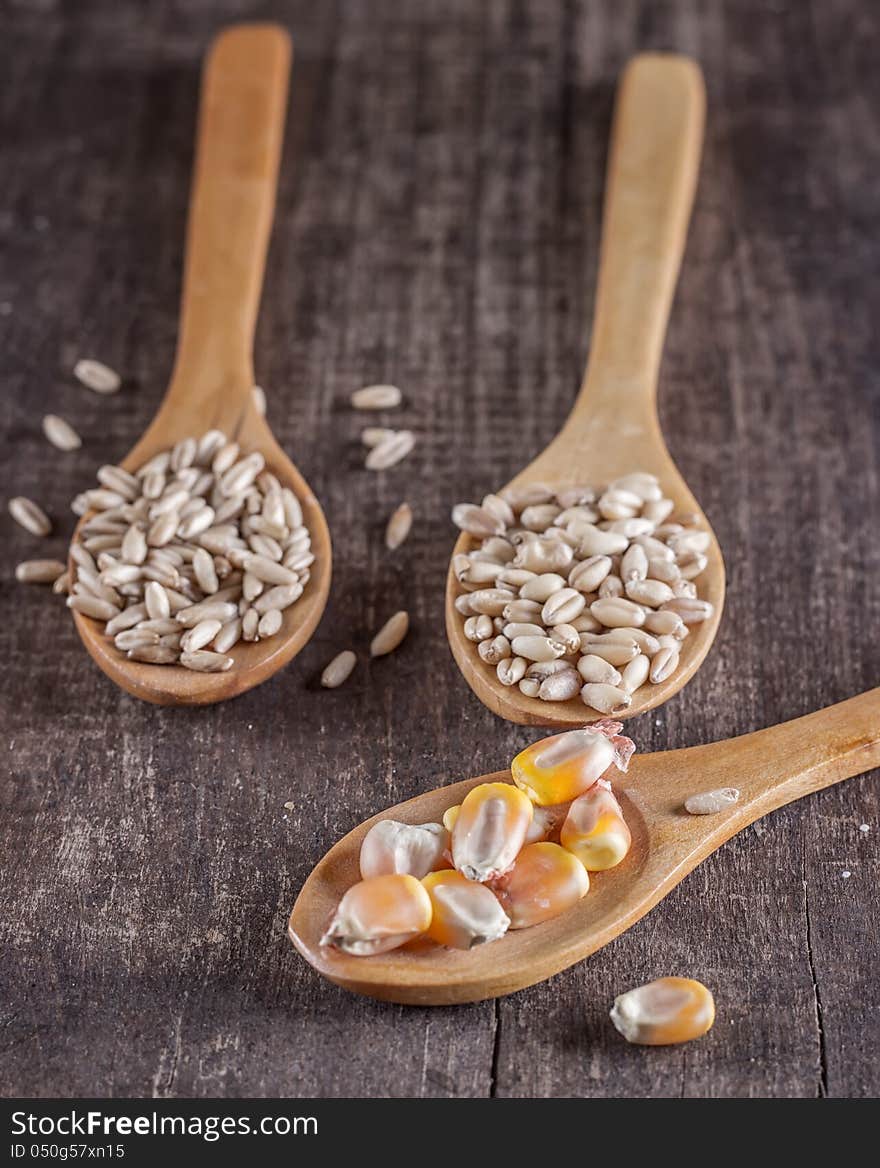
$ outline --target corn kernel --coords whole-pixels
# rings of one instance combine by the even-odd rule
[[[421,881],[431,899],[433,914],[427,935],[438,944],[453,948],[468,950],[480,944],[499,939],[507,930],[510,923],[496,896],[483,884],[473,882],[455,870],[432,872]]]
[[[610,1014],[614,1026],[628,1042],[652,1046],[682,1043],[702,1036],[712,1027],[715,1016],[714,998],[708,988],[698,981],[679,977],[665,977],[629,991],[617,997]]]
[[[455,867],[469,879],[482,882],[498,878],[511,868],[522,846],[533,815],[532,804],[522,792],[509,783],[488,783],[478,785],[469,792],[462,803],[452,831],[452,856]]]
[[[322,945],[330,945],[354,956],[370,956],[396,948],[427,930],[431,922],[432,911],[431,900],[426,890],[416,878],[407,874],[379,875],[357,883],[345,893],[321,941]]]
[[[620,806],[606,780],[599,780],[596,784],[573,802],[561,830],[560,839],[561,845],[574,854],[588,871],[600,871],[614,867],[625,858],[631,846],[631,834],[626,824]]]
[[[442,817],[442,823],[448,832],[452,832],[460,810],[460,805],[454,805],[446,810]]]
[[[382,820],[371,828],[364,838],[360,854],[360,871],[363,879],[382,875],[397,874],[408,874],[420,879],[435,869],[445,866],[443,858],[444,851],[449,845],[449,834],[441,824],[432,823],[412,825],[392,820]]]
[[[567,810],[567,804],[560,807],[544,807],[535,805],[533,811],[533,817],[526,835],[525,844],[545,841],[555,832],[564,818]]]
[[[558,844],[543,842],[529,845],[522,849],[511,872],[499,885],[496,891],[502,905],[510,920],[512,929],[526,928],[555,917],[575,905],[589,890],[590,883],[588,874],[578,859]]]
[[[593,725],[549,737],[534,743],[514,758],[510,768],[514,781],[535,803],[544,806],[562,803],[575,799],[596,782],[613,763],[624,772],[635,747],[631,740],[619,734],[621,723],[605,720]]]

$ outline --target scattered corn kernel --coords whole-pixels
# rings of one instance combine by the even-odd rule
[[[681,1043],[700,1037],[712,1027],[715,1017],[714,999],[708,988],[698,981],[679,977],[665,977],[631,990],[616,998],[610,1016],[615,1027],[628,1042],[645,1045],[665,1045]]]
[[[601,871],[614,867],[624,859],[631,847],[631,834],[626,824],[619,804],[612,792],[610,784],[600,779],[596,784],[573,802],[561,829],[560,840],[563,847],[574,854],[588,871]]]
[[[432,913],[431,900],[426,890],[416,878],[406,873],[373,877],[356,884],[345,893],[321,942],[356,956],[370,956],[396,948],[429,929]]]
[[[612,764],[625,772],[635,747],[631,740],[621,735],[622,723],[605,720],[581,729],[552,736],[534,743],[514,758],[510,768],[514,781],[535,803],[543,806],[563,803],[576,798],[596,782]]]
[[[431,900],[433,916],[426,934],[438,944],[453,948],[467,950],[484,943],[498,939],[507,931],[510,921],[496,897],[487,886],[469,880],[457,870],[431,872],[422,882]]]
[[[363,879],[390,874],[408,874],[420,879],[439,867],[444,866],[443,854],[449,845],[449,833],[442,825],[434,823],[411,825],[392,820],[382,820],[371,828],[364,838],[360,854],[360,871]]]
[[[589,891],[590,881],[587,871],[576,857],[558,844],[542,842],[525,846],[517,858],[514,867],[496,890],[502,906],[510,919],[512,929],[526,928],[553,918],[575,905]]]
[[[463,800],[452,831],[452,857],[455,866],[467,879],[484,882],[503,876],[512,866],[523,844],[533,815],[532,804],[523,793],[511,784],[497,782],[481,784],[473,788]]]

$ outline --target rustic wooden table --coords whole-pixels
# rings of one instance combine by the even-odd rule
[[[673,47],[696,55],[708,76],[709,116],[700,189],[662,374],[662,417],[673,453],[715,525],[730,569],[730,595],[719,641],[695,681],[668,706],[629,725],[644,751],[709,741],[793,717],[877,684],[880,611],[878,464],[878,15],[869,2],[645,4],[383,0],[329,4],[214,2],[145,6],[132,0],[18,0],[2,16],[2,184],[0,188],[3,498],[25,492],[51,509],[58,534],[41,544],[4,519],[2,585],[2,1093],[35,1095],[682,1096],[877,1095],[880,794],[875,773],[781,811],[725,847],[636,928],[580,967],[507,1000],[435,1011],[388,1006],[349,996],[317,978],[286,941],[285,918],[309,867],[338,836],[373,811],[434,784],[501,766],[531,735],[492,717],[461,683],[440,620],[452,504],[502,482],[551,438],[573,398],[587,344],[613,83],[628,55],[643,47]],[[260,689],[217,709],[155,709],[123,695],[88,661],[58,600],[13,582],[17,560],[62,549],[73,520],[66,504],[100,465],[126,452],[156,407],[172,361],[200,55],[219,24],[256,13],[285,20],[297,40],[282,184],[256,355],[273,428],[324,501],[336,546],[334,596],[314,641],[293,665]],[[670,971],[701,977],[716,991],[720,1018],[709,1038],[681,1049],[629,1049],[611,1029],[606,1012],[617,991]],[[365,473],[349,392],[376,379],[400,383],[407,399],[395,419],[419,432],[416,453],[390,473]],[[371,665],[362,657],[372,631],[397,607],[409,608],[414,628],[401,652]],[[98,356],[126,374],[125,391],[107,400],[78,387],[69,371],[78,355]],[[81,453],[57,454],[42,439],[39,419],[50,409],[72,419],[85,437]],[[351,683],[334,693],[315,686],[322,665],[347,644],[363,654]],[[382,548],[384,518],[405,497],[417,513],[412,539],[393,556]]]

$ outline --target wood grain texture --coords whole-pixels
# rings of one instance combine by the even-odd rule
[[[145,9],[130,0],[7,6],[2,17],[0,336],[4,355],[0,492],[36,497],[71,531],[67,502],[101,463],[128,450],[154,411],[172,366],[201,54],[222,22],[254,16],[285,20],[296,39],[296,65],[255,366],[276,435],[325,504],[336,547],[334,594],[317,636],[292,665],[261,688],[212,710],[150,708],[118,692],[84,656],[67,615],[42,592],[11,581],[19,558],[64,550],[61,536],[39,545],[4,519],[2,557],[2,933],[0,937],[0,1087],[8,1094],[62,1095],[877,1096],[880,798],[875,772],[784,809],[721,848],[630,933],[552,981],[499,1002],[426,1012],[346,996],[299,961],[283,934],[288,910],[311,866],[335,839],[381,807],[462,776],[499,769],[533,733],[498,721],[471,696],[448,653],[441,620],[452,503],[507,480],[559,430],[579,383],[591,311],[611,101],[619,70],[635,50],[671,47],[700,59],[707,79],[708,113],[700,186],[660,377],[660,417],[673,455],[717,531],[730,575],[724,620],[713,650],[685,693],[629,726],[645,750],[697,745],[797,716],[877,684],[880,622],[878,244],[874,183],[880,160],[878,17],[868,2],[623,4],[378,0],[323,4],[200,0]],[[680,1049],[643,1051],[625,1047],[606,1019],[615,993],[665,972],[698,976],[715,990],[720,1018],[707,1039]],[[377,379],[398,382],[407,396],[394,421],[417,429],[421,442],[407,463],[378,477],[364,472],[349,391]],[[343,690],[320,693],[315,681],[326,660],[349,643],[362,654],[373,631],[399,606],[410,609],[414,628],[400,652],[359,668]],[[125,390],[108,401],[77,387],[68,370],[79,355],[96,355],[126,374]],[[49,410],[71,418],[85,439],[81,453],[61,456],[46,446],[38,421]],[[418,515],[411,539],[393,556],[381,547],[385,518],[404,496]]]
[[[713,606],[709,619],[691,627],[681,647],[681,663],[665,681],[639,687],[630,706],[615,715],[626,721],[668,701],[689,681],[710,650],[723,614],[725,575],[722,555],[708,520],[669,455],[658,421],[656,394],[659,367],[673,293],[682,260],[695,189],[703,134],[705,95],[702,74],[692,59],[676,54],[645,53],[633,58],[618,81],[605,192],[595,315],[590,340],[590,358],[580,393],[560,432],[509,485],[546,484],[558,489],[579,484],[605,484],[637,469],[657,475],[677,514],[697,514],[697,525],[710,535],[706,566],[699,579],[700,596]],[[450,563],[447,580],[445,622],[451,650],[467,684],[493,713],[522,724],[571,729],[602,717],[577,697],[567,702],[546,702],[501,684],[464,633],[464,619],[454,604],[465,592]],[[452,560],[482,542],[463,532],[454,545]]]
[[[169,387],[145,433],[126,456],[112,458],[131,473],[184,438],[218,428],[245,451],[262,453],[267,469],[296,493],[311,540],[314,568],[299,600],[282,614],[282,626],[277,636],[236,647],[234,666],[227,672],[203,673],[136,662],[119,652],[105,632],[104,624],[77,612],[73,619],[84,645],[96,664],[130,695],[162,705],[204,705],[232,698],[259,684],[286,665],[307,642],[319,622],[328,598],[332,568],[332,551],[326,520],[314,492],[279,446],[254,402],[253,345],[275,199],[287,101],[291,48],[288,34],[278,25],[245,22],[216,37],[206,53],[202,71],[197,143],[188,220],[178,343]],[[88,512],[76,527],[76,541],[91,516]],[[76,579],[75,563],[70,559],[71,579]]]

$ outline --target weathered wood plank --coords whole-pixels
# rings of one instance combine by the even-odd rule
[[[662,374],[661,411],[672,451],[714,522],[730,567],[730,599],[718,646],[684,695],[632,726],[642,748],[663,749],[735,734],[835,701],[877,683],[879,610],[877,249],[873,179],[880,157],[876,13],[864,0],[773,9],[756,3],[594,4],[448,0],[267,4],[295,32],[296,54],[288,139],[256,359],[274,429],[324,501],[335,540],[335,588],[325,621],[300,660],[261,689],[213,711],[158,711],[118,694],[84,657],[58,604],[10,579],[35,542],[8,523],[1,553],[2,893],[0,1084],[8,1095],[876,1095],[879,802],[876,776],[857,779],[779,813],[715,855],[644,922],[584,965],[500,1003],[429,1012],[362,1002],[318,981],[287,946],[283,921],[308,867],[337,836],[371,812],[437,782],[499,767],[530,735],[491,717],[462,685],[447,650],[440,617],[451,503],[505,480],[554,435],[572,399],[586,354],[613,80],[637,48],[678,47],[702,59],[711,103],[700,191]],[[145,15],[131,0],[84,0],[76,6],[16,6],[4,18],[0,107],[0,339],[4,352],[0,494],[33,494],[60,519],[54,553],[72,524],[65,505],[97,466],[128,449],[154,410],[171,365],[200,56],[214,28],[251,10],[238,0]],[[609,1028],[606,1009],[621,989],[666,971],[702,976],[717,992],[720,1020],[706,1041],[674,1051],[633,1051]],[[385,476],[366,475],[348,394],[361,383],[389,378],[407,394],[397,419],[421,435],[413,458]],[[365,649],[371,632],[398,606],[410,608],[414,630],[399,654],[359,670],[340,692],[320,692],[315,676],[339,647]],[[70,379],[72,360],[89,352],[128,375],[117,399],[95,399]],[[38,420],[49,409],[72,418],[86,441],[79,455],[48,450]],[[412,538],[392,557],[380,545],[385,516],[406,496],[418,515]]]

